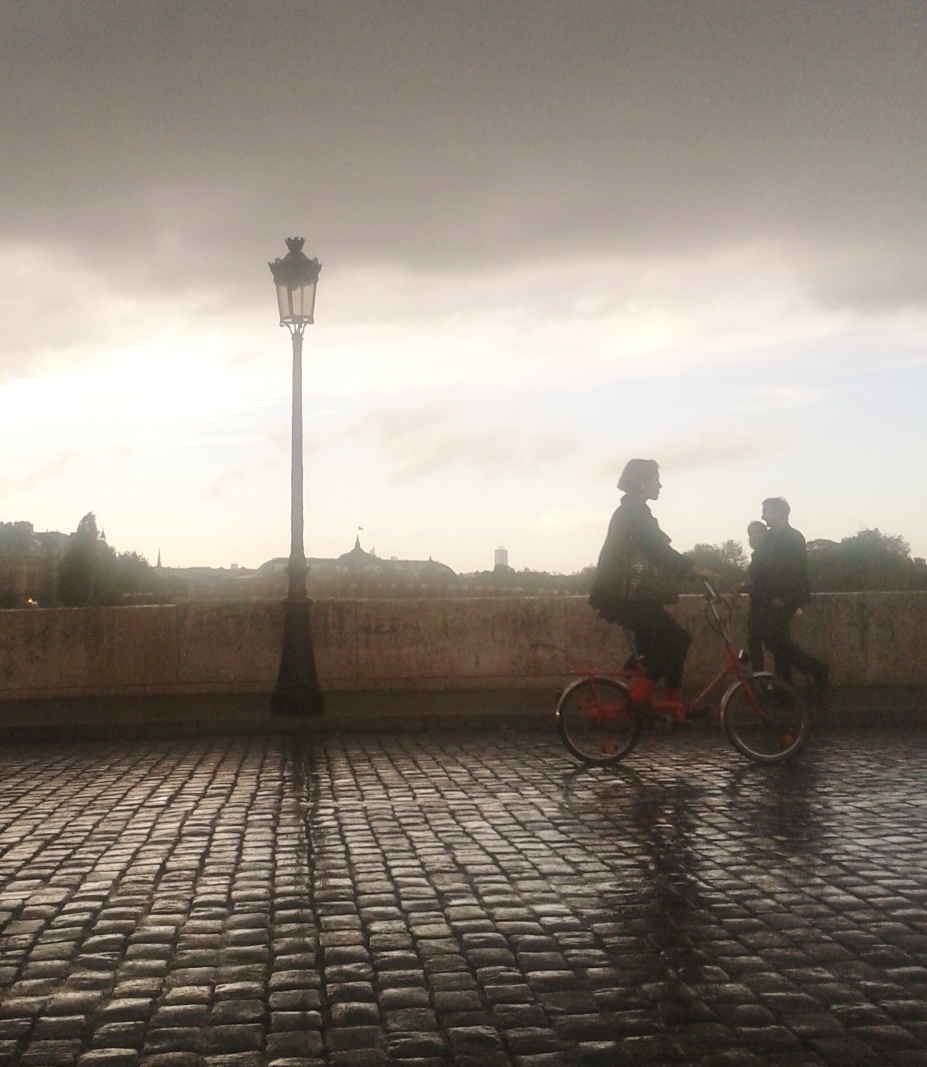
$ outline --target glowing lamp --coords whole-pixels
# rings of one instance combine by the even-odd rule
[[[303,252],[304,238],[294,237],[285,239],[288,250],[286,256],[268,264],[275,284],[281,325],[301,329],[314,322],[313,318],[316,289],[321,266],[317,258],[309,259]]]

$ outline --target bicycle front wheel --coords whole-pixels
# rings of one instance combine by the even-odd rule
[[[752,682],[742,681],[730,690],[722,702],[721,717],[728,736],[735,748],[748,758],[758,762],[769,763],[785,760],[799,751],[806,741],[811,725],[810,712],[798,692],[784,680],[770,674],[761,673],[755,675]]]
[[[570,685],[563,693],[558,702],[556,715],[561,739],[571,753],[587,764],[603,766],[616,763],[630,753],[637,741],[641,730],[641,718],[632,704],[627,686],[617,681],[602,677],[583,678]]]

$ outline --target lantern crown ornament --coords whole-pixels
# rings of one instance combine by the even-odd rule
[[[302,251],[305,239],[301,237],[286,238],[288,251],[285,257],[279,258],[268,264],[271,271],[276,289],[281,326],[302,331],[307,324],[313,324],[313,319],[316,288],[321,267],[317,258],[309,259]]]

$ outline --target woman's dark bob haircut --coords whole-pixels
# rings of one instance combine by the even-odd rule
[[[660,471],[657,462],[651,459],[642,459],[636,458],[628,461],[617,484],[619,491],[635,493],[640,492],[643,486]]]

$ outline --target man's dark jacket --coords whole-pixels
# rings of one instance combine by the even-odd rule
[[[802,534],[790,526],[780,530],[771,530],[756,549],[749,570],[751,597],[753,602],[761,606],[769,605],[775,598],[794,609],[810,600],[810,585],[807,566],[806,542]]]

